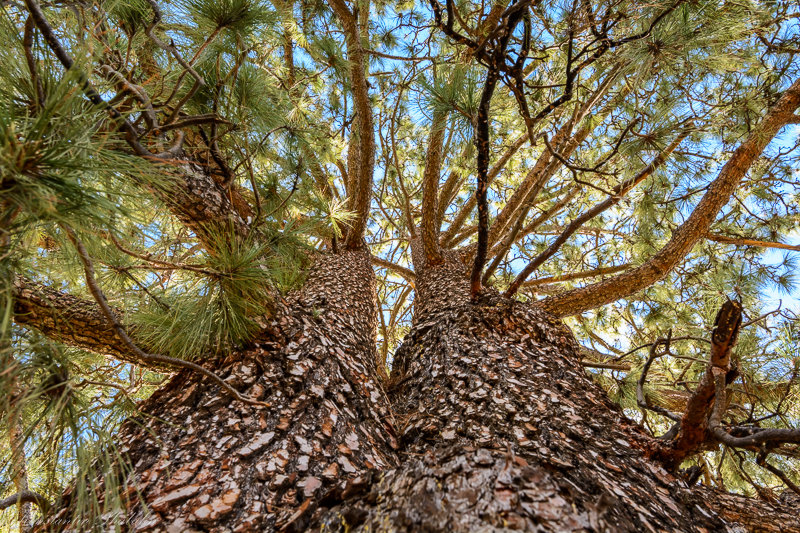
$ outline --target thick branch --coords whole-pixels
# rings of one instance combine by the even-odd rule
[[[351,249],[361,247],[368,219],[375,158],[375,147],[372,111],[368,91],[369,86],[366,74],[366,61],[356,17],[343,0],[330,0],[330,5],[341,22],[346,38],[348,59],[350,63],[350,79],[353,92],[359,145],[357,158],[353,161],[357,168],[348,168],[348,173],[353,187],[348,192],[351,210],[357,215],[347,233],[345,246]]]
[[[0,501],[0,511],[2,511],[13,505],[17,505],[19,503],[34,503],[39,507],[43,514],[47,514],[51,507],[48,501],[42,496],[34,491],[26,490],[8,497]]]
[[[475,137],[475,142],[477,150],[477,179],[475,197],[478,214],[478,237],[477,248],[471,276],[471,293],[473,297],[477,296],[481,289],[481,277],[488,249],[488,232],[489,228],[487,195],[488,187],[489,141],[489,107],[500,73],[495,69],[489,69],[482,93],[476,120]]]
[[[438,197],[438,190],[447,115],[445,111],[438,111],[434,113],[431,130],[423,177],[423,189],[421,234],[424,251],[430,264],[439,264],[442,260],[439,245],[437,217],[438,209],[437,203]]]
[[[672,469],[677,468],[684,458],[698,450],[707,440],[707,430],[710,426],[709,417],[712,407],[727,403],[724,398],[724,390],[722,397],[716,397],[715,376],[719,373],[724,381],[731,368],[730,355],[738,337],[742,319],[742,305],[734,301],[727,301],[720,310],[716,318],[711,340],[711,352],[706,371],[695,391],[689,399],[680,421],[667,435],[675,437],[661,450],[654,455]]]
[[[663,279],[691,250],[706,233],[721,209],[728,201],[743,177],[771,140],[790,119],[800,103],[800,79],[794,82],[736,150],[730,159],[723,167],[718,176],[710,185],[705,195],[689,217],[674,233],[669,242],[643,265],[614,277],[585,287],[547,298],[541,302],[542,307],[556,316],[572,315],[610,303],[633,294]]]
[[[106,355],[140,366],[157,370],[166,370],[168,366],[154,363],[143,359],[133,352],[121,341],[96,304],[92,301],[50,288],[18,275],[14,281],[14,319],[17,324],[34,328],[52,340],[99,354]],[[118,310],[114,310],[116,317],[122,316]],[[135,330],[130,333],[135,336]]]

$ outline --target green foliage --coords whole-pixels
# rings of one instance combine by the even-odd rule
[[[232,242],[232,246],[220,246],[221,253],[207,258],[204,268],[207,273],[174,287],[146,308],[141,310],[132,317],[132,322],[137,328],[137,337],[154,352],[188,360],[208,357],[233,348],[249,340],[258,327],[257,319],[268,312],[268,295],[272,293],[274,276],[265,257],[267,251],[266,246]]]
[[[82,529],[102,528],[96,518],[120,510],[115,480],[125,476],[111,437],[121,421],[157,386],[159,375],[51,343],[12,324],[12,281],[18,274],[89,299],[83,266],[63,228],[71,227],[86,245],[102,290],[138,343],[149,352],[192,360],[219,357],[254,340],[272,311],[274,299],[301,286],[312,251],[337,246],[354,221],[352,157],[360,146],[351,68],[340,23],[326,3],[249,0],[159,0],[162,19],[146,34],[156,15],[147,0],[106,0],[71,6],[41,3],[55,35],[77,64],[66,72],[37,28],[25,29],[28,14],[22,4],[8,3],[0,20],[0,342],[4,439],[14,411],[22,417],[31,484],[54,500],[72,480],[76,522]],[[532,277],[550,281],[522,289],[521,299],[533,300],[603,279],[596,269],[641,265],[663,246],[694,209],[723,164],[799,70],[790,50],[797,50],[796,8],[786,2],[683,2],[642,38],[623,43],[622,39],[645,32],[670,1],[585,3],[537,2],[531,13],[530,51],[523,70],[525,101],[536,121],[531,140],[506,76],[491,101],[490,165],[509,155],[489,189],[490,219],[497,220],[542,160],[549,172],[520,205],[519,230],[489,283],[501,290],[574,219],[608,197],[608,191],[643,170],[692,119],[693,130],[662,166],[610,209],[584,225]],[[704,371],[709,331],[720,303],[727,297],[742,300],[748,321],[774,310],[772,296],[797,300],[796,251],[781,253],[712,239],[713,235],[796,244],[800,218],[796,129],[789,129],[765,151],[703,238],[666,278],[642,292],[569,320],[593,359],[604,355],[628,370],[593,370],[597,379],[623,408],[657,435],[667,431],[670,422],[655,414],[642,415],[635,402],[636,384],[647,356],[647,344],[673,330],[672,351],[652,364],[644,391],[653,402],[677,410]],[[366,240],[373,256],[411,269],[410,234],[421,221],[422,183],[432,116],[447,116],[439,184],[442,234],[451,248],[475,245],[476,212],[461,212],[475,192],[474,119],[487,65],[433,26],[429,3],[379,1],[358,5],[376,147],[376,163]],[[797,307],[770,315],[744,329],[735,355],[741,374],[730,416],[767,427],[797,424],[799,399]],[[389,368],[393,352],[409,329],[413,313],[413,284],[395,270],[378,268],[379,352]],[[724,450],[692,459],[709,467],[708,483],[752,494],[755,486],[779,486],[773,475]],[[193,221],[171,201],[191,188],[181,175],[188,163],[209,178],[202,189],[241,217]],[[566,93],[566,72],[599,49],[584,9],[613,18],[610,38],[621,40],[579,73],[562,105],[548,107]],[[489,4],[458,0],[455,29],[479,41]],[[558,146],[573,169],[552,161],[543,140],[553,143],[568,124],[567,140]],[[166,158],[140,157],[119,126],[128,119],[142,147]],[[89,103],[85,94],[90,86],[119,114]],[[798,470],[796,457],[770,456],[785,471]],[[9,449],[2,449],[0,480],[9,480]],[[88,488],[98,476],[107,478],[103,499]],[[567,59],[567,37],[573,32],[577,58]],[[66,370],[68,385],[55,387],[51,377]],[[520,30],[512,36],[510,49],[520,50]]]

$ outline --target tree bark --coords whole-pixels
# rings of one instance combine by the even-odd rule
[[[14,307],[14,319],[17,324],[37,329],[43,332],[51,339],[61,343],[156,370],[163,371],[170,369],[165,365],[160,366],[145,360],[132,351],[116,334],[114,328],[103,315],[95,302],[51,288],[21,276],[16,276],[13,281]],[[135,327],[128,332],[135,338]],[[115,310],[116,316],[121,317],[121,312]]]
[[[774,509],[763,502],[691,487],[645,457],[654,440],[629,421],[581,369],[577,343],[565,325],[533,306],[491,294],[471,303],[466,268],[460,257],[450,254],[443,265],[431,267],[417,262],[417,322],[396,355],[389,394],[397,420],[400,445],[409,459],[381,476],[374,475],[362,483],[361,491],[323,515],[316,530],[384,531],[735,531],[738,524],[752,531],[800,531],[800,521],[786,509]],[[415,261],[426,259],[423,253],[415,253]]]
[[[119,437],[120,449],[133,471],[127,482],[127,522],[134,531],[226,531],[301,530],[323,495],[345,489],[347,481],[372,469],[384,469],[395,464],[393,425],[376,368],[374,276],[366,249],[319,257],[303,290],[282,302],[269,328],[254,346],[212,363],[214,371],[242,393],[272,405],[266,410],[235,402],[215,384],[191,371],[182,371],[142,405],[143,417],[124,423]],[[62,524],[70,522],[69,493],[53,523]]]
[[[278,313],[256,345],[209,364],[243,394],[270,403],[268,410],[232,402],[215,384],[184,370],[143,405],[144,416],[124,424],[117,442],[133,470],[127,480],[127,523],[132,531],[641,531],[786,531],[800,532],[800,519],[787,509],[760,501],[689,486],[646,456],[655,441],[621,413],[581,369],[579,347],[567,327],[541,309],[488,292],[475,301],[470,300],[468,254],[444,250],[442,264],[429,264],[418,237],[412,245],[416,274],[415,324],[397,353],[386,394],[376,368],[374,278],[365,249],[319,257],[304,290],[278,303]],[[69,520],[69,494],[54,522]]]

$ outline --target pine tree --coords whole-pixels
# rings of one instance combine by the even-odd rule
[[[651,2],[408,2],[256,0],[131,0],[55,3],[6,3],[0,25],[0,387],[2,391],[0,527],[25,531],[350,531],[570,531],[799,531],[800,463],[800,328],[791,309],[767,307],[769,294],[793,294],[797,245],[787,242],[798,228],[797,133],[800,81],[797,7],[788,2],[704,3],[662,0]]]

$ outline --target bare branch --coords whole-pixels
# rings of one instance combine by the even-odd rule
[[[447,230],[442,234],[441,239],[444,246],[453,246],[457,235],[467,218],[474,210],[476,203],[475,197],[471,196],[464,204],[453,219]],[[488,182],[490,185],[500,173],[511,158],[525,143],[528,138],[528,134],[524,134],[516,139],[506,150],[500,158],[495,163],[490,170],[487,177]],[[447,195],[443,194],[449,190],[446,183],[440,202],[447,201],[449,202],[455,194],[454,190]],[[446,207],[440,203],[440,212],[443,214]]]
[[[48,513],[51,507],[50,503],[41,495],[36,492],[30,490],[26,490],[15,494],[0,501],[0,512],[14,505],[21,503],[32,503],[36,504],[44,515]]]
[[[534,287],[547,284],[560,282],[571,281],[579,279],[617,273],[628,269],[631,265],[627,263],[622,265],[607,267],[600,267],[590,270],[553,276],[549,276],[527,281],[523,285],[523,287]]]
[[[800,245],[793,245],[777,242],[773,242],[747,238],[727,236],[713,233],[707,233],[706,239],[716,242],[728,244],[759,247],[777,249],[782,249],[794,251],[800,251]]]
[[[644,385],[646,381],[648,372],[651,365],[655,359],[669,352],[669,347],[672,334],[671,329],[666,338],[661,338],[652,344],[650,349],[648,358],[643,367],[637,383],[637,388],[636,392],[637,404],[640,408],[650,410],[662,415],[676,422],[681,420],[680,416],[664,408],[657,406],[653,406],[649,404],[644,393]],[[663,343],[665,347],[665,352],[658,354],[658,348]]]
[[[411,284],[414,285],[416,278],[416,274],[412,270],[392,262],[373,255],[371,258],[372,264],[385,268],[399,274]]]

